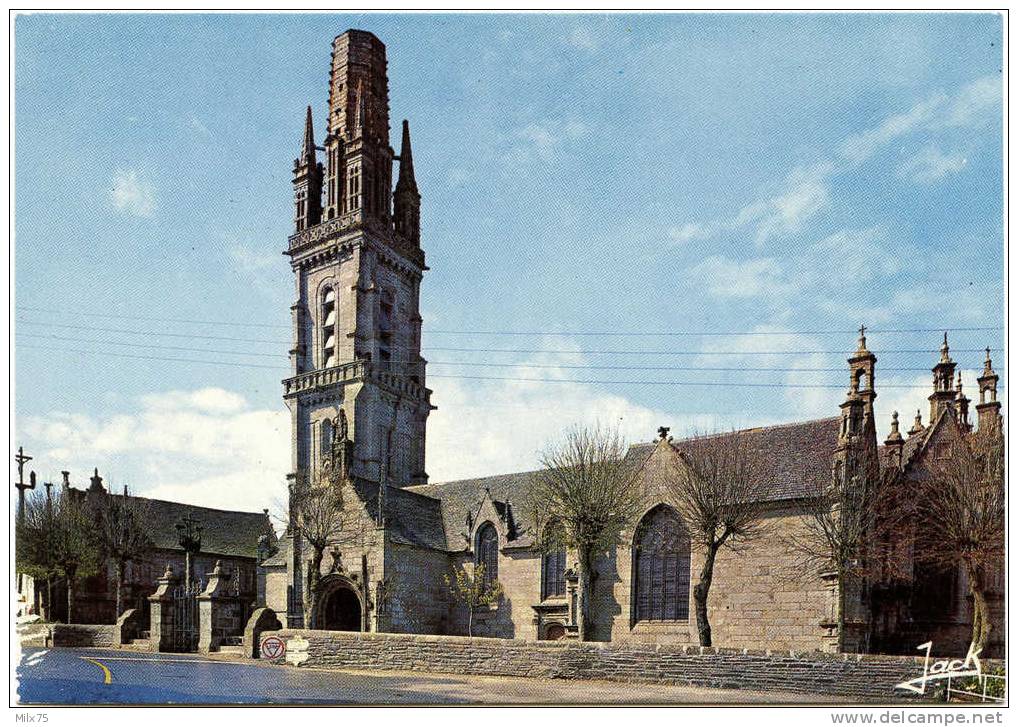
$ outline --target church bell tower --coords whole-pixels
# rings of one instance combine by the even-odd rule
[[[420,245],[419,196],[414,178],[408,124],[403,122],[402,149],[399,158],[389,144],[389,108],[386,49],[380,40],[368,31],[348,30],[333,41],[326,129],[322,148],[315,145],[312,109],[306,112],[300,155],[294,164],[295,226],[286,251],[294,274],[293,343],[290,353],[290,376],[284,380],[284,400],[291,414],[292,436],[291,478],[311,476],[324,466],[340,466],[354,480],[383,488],[425,483],[425,425],[432,407],[420,350],[422,321],[419,311],[420,284],[427,265]],[[393,215],[392,165],[398,158],[401,168],[395,201],[398,218]],[[324,153],[324,164],[318,162],[317,152]]]

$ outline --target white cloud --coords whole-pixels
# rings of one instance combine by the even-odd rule
[[[569,37],[569,43],[573,46],[582,50],[593,52],[599,48],[597,37],[589,28],[579,26],[573,29]]]
[[[572,349],[576,353],[535,355],[526,361],[533,368],[492,369],[484,376],[531,379],[549,379],[555,382],[517,381],[472,381],[440,378],[433,401],[439,407],[428,419],[427,468],[432,482],[539,468],[539,451],[573,424],[618,424],[630,442],[654,440],[658,426],[670,426],[675,436],[691,429],[714,429],[718,424],[714,415],[672,414],[639,405],[596,384],[567,383],[568,379],[604,378],[586,371],[563,368],[572,365],[584,365],[586,360],[572,340],[547,338],[541,344],[557,350]]]
[[[742,209],[730,226],[737,229],[749,225],[755,225],[755,242],[762,246],[771,236],[797,232],[805,222],[826,208],[830,201],[830,191],[828,177],[831,171],[829,165],[823,164],[808,168],[797,168],[790,173],[777,194],[750,204]]]
[[[722,299],[734,298],[769,297],[783,297],[794,289],[785,279],[782,269],[774,258],[758,258],[745,261],[737,261],[721,256],[714,255],[704,260],[690,271],[693,279],[701,281],[711,296]]]
[[[140,217],[151,217],[157,208],[154,190],[150,184],[142,179],[137,171],[133,169],[119,169],[113,175],[110,196],[112,203],[116,209],[127,214]]]
[[[943,124],[947,126],[970,126],[975,125],[990,117],[992,112],[999,116],[1002,102],[1002,85],[1000,76],[989,75],[978,79],[965,86],[949,105],[946,109],[943,119]]]
[[[686,223],[684,225],[673,227],[668,230],[668,238],[677,244],[682,244],[696,240],[707,239],[712,233],[707,227],[699,223]]]
[[[858,134],[853,135],[844,140],[839,149],[841,156],[855,164],[859,164],[867,160],[892,141],[909,133],[934,118],[934,113],[945,104],[947,97],[942,94],[937,94],[915,105],[907,112],[887,117],[879,124]]]
[[[908,179],[921,183],[929,183],[934,182],[948,175],[962,170],[967,165],[967,158],[962,154],[957,152],[946,154],[934,145],[927,145],[910,158],[900,164],[897,171],[900,177]]]
[[[125,483],[138,494],[221,508],[257,511],[280,500],[285,491],[289,459],[290,418],[284,409],[254,409],[237,393],[212,387],[191,391],[169,391],[140,397],[135,410],[102,417],[60,412],[25,419],[19,427],[27,443],[38,453],[37,463],[54,471],[70,469],[75,486],[82,484],[95,466],[118,487]]]
[[[791,171],[776,192],[747,204],[732,218],[706,223],[691,222],[677,229],[695,231],[711,235],[753,226],[756,244],[761,245],[773,237],[798,232],[805,223],[827,209],[831,200],[831,181],[868,161],[893,142],[918,132],[930,133],[949,127],[973,127],[982,123],[1000,109],[1001,97],[1000,79],[994,76],[986,76],[969,83],[952,96],[938,92],[915,104],[906,111],[888,116],[873,126],[846,138],[836,145],[830,160],[823,160],[809,166],[798,166]],[[965,163],[955,155],[943,155],[938,158],[919,159],[915,167],[906,170],[907,176],[921,182],[928,182],[960,169]]]
[[[525,125],[513,134],[511,145],[504,157],[506,162],[511,165],[521,165],[552,161],[564,150],[569,143],[581,139],[590,133],[590,128],[580,120],[570,120],[564,121],[550,120],[539,123],[532,122]]]

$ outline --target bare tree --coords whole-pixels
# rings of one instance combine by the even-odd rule
[[[115,618],[119,618],[122,610],[122,596],[125,577],[126,564],[143,558],[153,547],[148,519],[148,508],[145,502],[137,498],[130,497],[125,487],[124,495],[103,494],[95,504],[95,514],[96,526],[94,534],[100,553],[114,564],[116,577]]]
[[[468,636],[472,636],[472,627],[474,614],[478,608],[489,607],[497,603],[503,594],[503,587],[498,580],[490,580],[485,578],[485,569],[483,564],[478,564],[474,567],[472,576],[462,566],[456,567],[452,579],[447,573],[443,578],[454,600],[465,605],[468,611]]]
[[[734,433],[696,436],[684,443],[673,468],[673,477],[666,479],[666,486],[674,506],[688,529],[691,540],[704,549],[704,560],[698,581],[693,591],[699,641],[702,646],[712,646],[712,637],[708,614],[708,600],[717,553],[724,547],[737,552],[761,533],[763,524],[762,487],[752,471],[746,440],[742,434]]]
[[[534,525],[537,548],[567,547],[576,551],[579,569],[579,639],[589,640],[591,621],[591,599],[598,576],[594,566],[596,556],[607,552],[621,542],[621,534],[638,516],[643,499],[641,483],[632,467],[625,462],[626,446],[618,430],[599,426],[588,428],[577,426],[567,431],[561,442],[548,447],[540,458],[544,468],[538,475],[525,505]]]
[[[85,498],[66,491],[54,497],[50,506],[48,546],[53,567],[65,578],[67,591],[67,623],[73,623],[77,579],[96,573],[101,563],[101,555],[95,543],[95,521],[86,504]]]
[[[314,472],[311,476],[299,473],[294,482],[287,519],[294,534],[299,536],[311,549],[311,556],[308,562],[305,583],[305,619],[309,623],[318,606],[319,588],[322,577],[322,565],[326,550],[332,545],[364,545],[367,536],[363,513],[358,514],[355,509],[347,509],[343,491],[351,484],[336,468],[324,468]]]
[[[802,576],[810,577],[823,573],[835,573],[838,592],[835,617],[840,641],[845,635],[847,595],[851,583],[861,583],[867,575],[866,563],[863,552],[866,537],[873,521],[869,483],[861,476],[849,477],[834,477],[824,493],[806,503],[804,514],[800,516],[800,530],[786,535],[785,541],[793,555],[792,570]]]
[[[945,455],[934,460],[916,498],[915,556],[917,561],[940,570],[961,568],[966,575],[974,609],[971,642],[974,649],[985,648],[992,629],[988,605],[987,594],[1004,567],[1005,515],[1004,438],[997,432],[977,433],[957,443]]]

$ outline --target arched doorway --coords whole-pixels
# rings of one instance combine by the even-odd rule
[[[362,631],[362,607],[360,597],[355,590],[356,586],[345,578],[333,576],[324,578],[321,584],[321,593],[314,622],[314,628],[326,630],[349,631]]]
[[[326,630],[361,631],[361,611],[360,602],[356,594],[345,587],[334,591],[327,596],[323,604],[321,628]]]

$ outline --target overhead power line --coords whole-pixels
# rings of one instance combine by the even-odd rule
[[[786,367],[710,366],[671,365],[667,366],[572,364],[517,362],[502,363],[469,361],[428,361],[427,366],[456,366],[490,368],[513,368],[581,370],[658,371],[760,372],[842,373],[848,371],[847,367],[813,367],[791,366]],[[18,338],[39,339],[114,346],[148,350],[161,350],[232,355],[277,359],[287,359],[289,355],[233,350],[215,349],[128,342],[19,332]],[[928,372],[930,367],[879,367],[882,372]],[[420,361],[390,360],[389,365],[419,366]]]
[[[778,350],[755,351],[751,350],[684,350],[604,349],[568,349],[528,348],[522,349],[508,348],[428,346],[427,351],[493,353],[558,354],[674,355],[695,356],[730,355],[740,356],[761,355],[849,355],[854,349]],[[292,341],[281,339],[258,339],[189,333],[178,333],[155,330],[145,330],[110,328],[53,322],[22,320],[16,320],[16,324],[25,325],[135,335],[150,337],[160,337],[284,345],[289,345]],[[873,353],[879,355],[896,353],[919,354],[935,354],[939,350],[934,348],[913,349],[873,349]],[[954,348],[955,353],[982,353],[986,348],[974,348],[970,349]],[[992,352],[1000,349],[991,348]]]
[[[699,337],[837,335],[856,335],[859,329],[823,329],[801,330],[790,329],[721,331],[717,330],[685,331],[670,330],[664,331],[632,331],[614,330],[606,331],[466,329],[460,330],[427,328],[427,334],[458,335],[611,337]],[[61,310],[31,306],[16,306],[14,310],[57,315],[65,315],[127,320],[172,323],[277,329],[291,329],[293,325],[238,321],[179,318],[73,310]],[[945,326],[931,327],[867,328],[868,333],[874,334],[938,333],[945,331],[949,333],[997,331],[1003,330],[1001,326]]]
[[[819,384],[771,382],[692,381],[569,379],[557,379],[522,377],[505,377],[441,374],[429,374],[427,378],[536,383],[610,385],[633,385],[713,387],[811,389],[846,389],[846,384]],[[73,349],[32,344],[20,344],[25,348],[108,357],[169,362],[194,363],[216,365],[233,368],[252,368],[274,370],[280,372],[285,371],[284,367],[237,362],[153,356],[116,352]],[[912,385],[885,384],[880,387],[886,389],[915,389]],[[390,375],[409,377],[410,375],[390,372]]]

